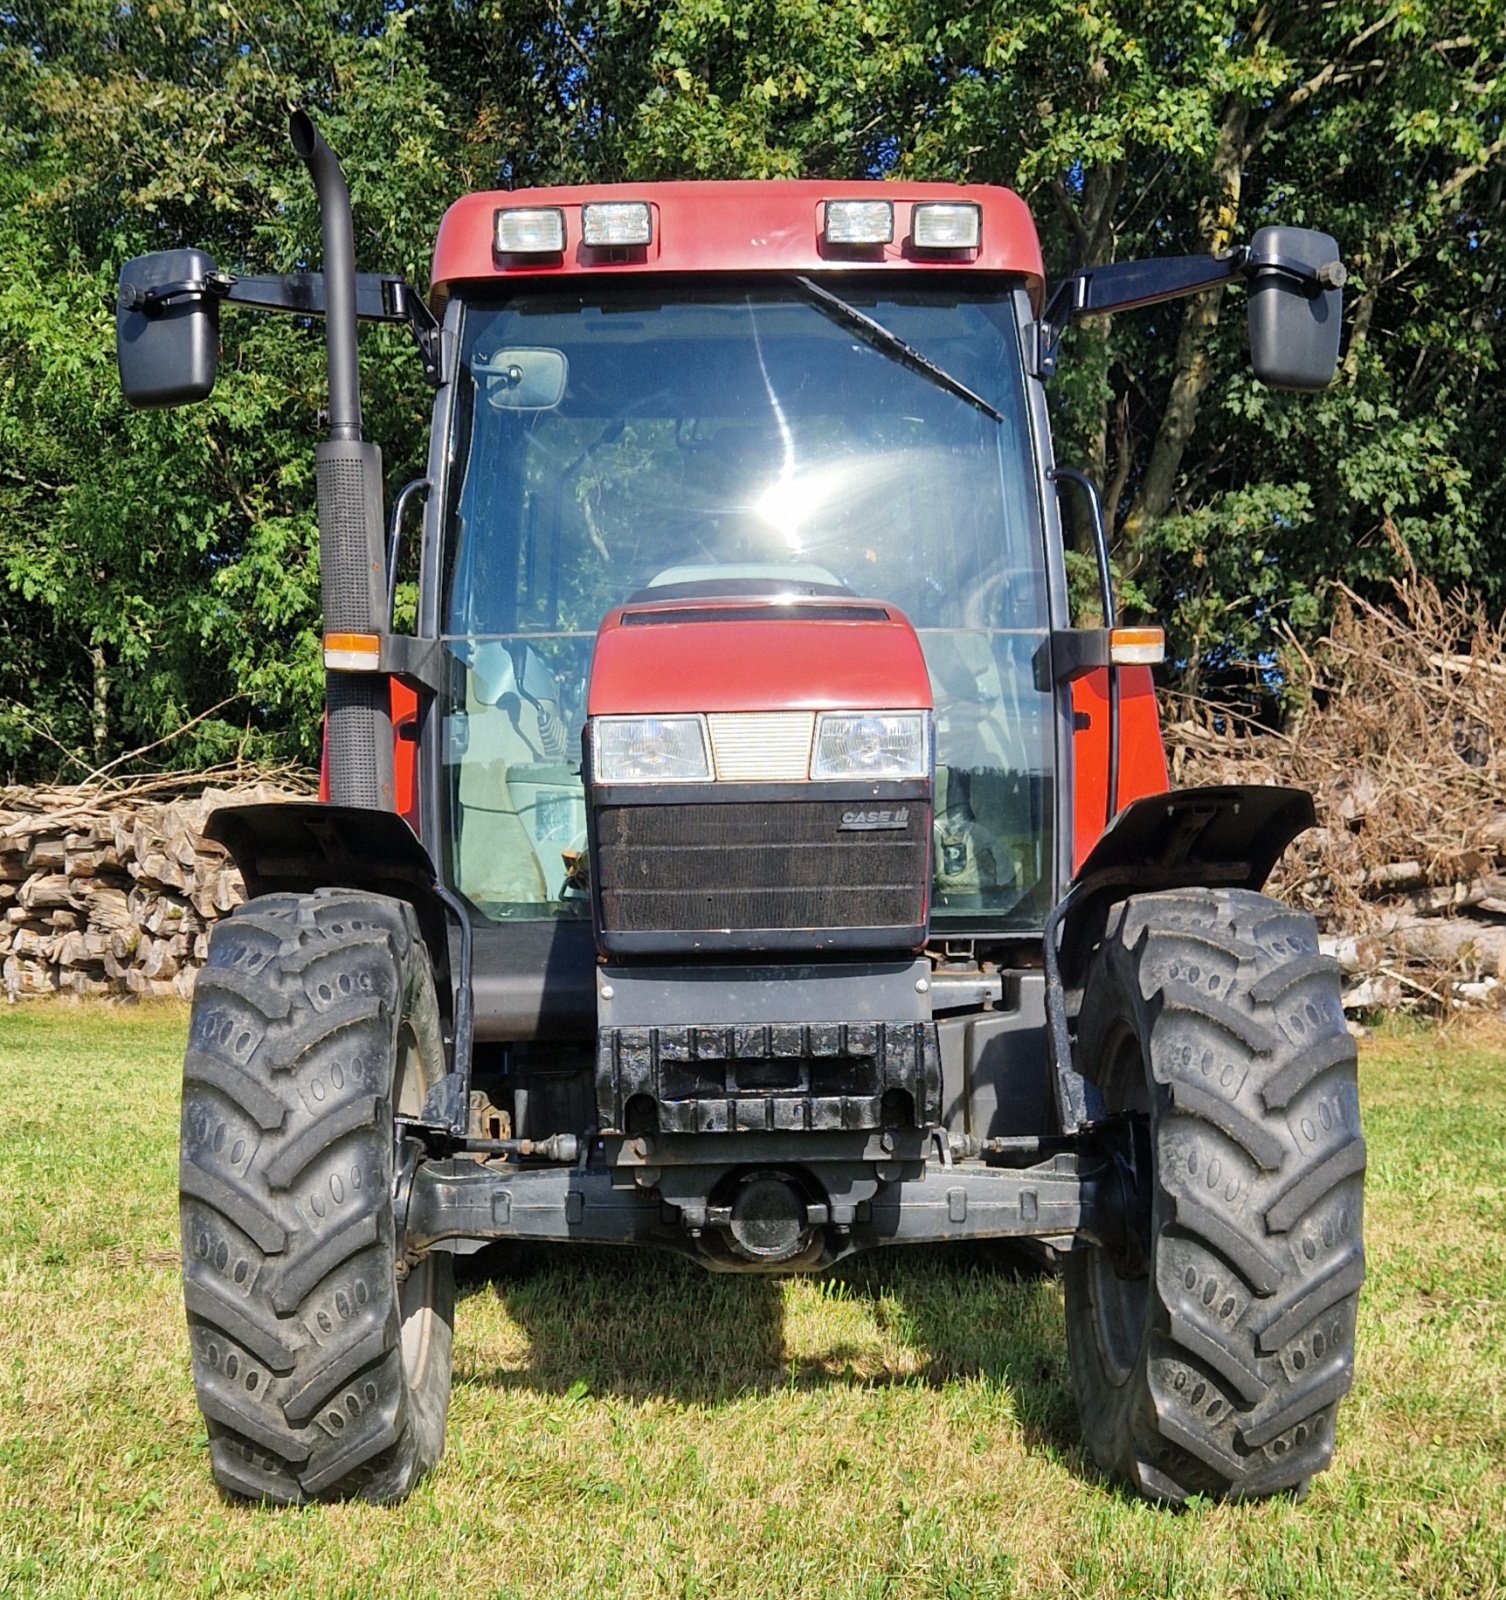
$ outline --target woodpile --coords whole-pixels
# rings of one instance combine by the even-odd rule
[[[241,879],[220,848],[202,838],[205,821],[218,806],[294,797],[286,780],[214,787],[178,776],[98,790],[78,788],[0,789],[0,980],[9,999],[50,994],[188,999],[195,970],[207,954],[208,929],[245,897]]]
[[[1273,880],[1272,891],[1313,911],[1345,975],[1347,1008],[1453,1010],[1465,1006],[1506,1006],[1506,635],[1463,599],[1445,599],[1427,582],[1399,583],[1394,606],[1383,610],[1344,590],[1331,635],[1316,652],[1293,649],[1284,666],[1299,707],[1281,731],[1255,728],[1228,710],[1183,703],[1168,732],[1174,783],[1285,783],[1314,792],[1320,825],[1292,846]]]
[[[1408,580],[1384,610],[1343,589],[1333,629],[1320,648],[1306,652],[1293,640],[1281,666],[1291,711],[1281,730],[1256,725],[1231,708],[1182,697],[1173,701],[1167,732],[1173,784],[1273,783],[1308,788],[1315,796],[1320,824],[1289,849],[1270,885],[1272,892],[1315,913],[1327,949],[1342,966],[1350,1010],[1506,1008],[1506,634],[1463,599],[1445,599],[1424,580]],[[147,779],[109,788],[0,789],[0,975],[9,998],[50,993],[187,998],[213,923],[240,902],[244,887],[221,851],[201,837],[206,818],[217,806],[307,794],[296,774],[278,773],[258,782],[215,785],[217,774]]]

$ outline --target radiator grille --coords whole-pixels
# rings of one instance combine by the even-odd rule
[[[810,711],[755,713],[711,714],[707,718],[717,779],[723,781],[804,781],[808,779],[815,717]]]
[[[603,807],[598,813],[595,870],[599,880],[603,925],[608,931],[643,932],[899,928],[923,923],[930,808],[921,802],[898,803],[891,809],[904,825],[882,829],[842,827],[863,804],[839,800],[728,804],[678,803]]]

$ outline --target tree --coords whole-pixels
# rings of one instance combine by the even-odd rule
[[[1168,620],[1184,683],[1195,688],[1242,671],[1257,697],[1278,686],[1282,641],[1321,629],[1335,577],[1378,597],[1401,571],[1476,584],[1491,606],[1506,604],[1501,201],[1506,173],[1502,0],[1347,0],[1208,5],[1199,0],[985,0],[963,8],[928,0],[573,0],[511,5],[360,0],[336,13],[179,0],[125,7],[110,0],[25,1],[0,18],[0,753],[13,771],[78,771],[199,720],[164,752],[186,763],[234,751],[311,754],[320,696],[311,464],[323,370],[316,331],[279,319],[225,316],[224,381],[209,404],[183,413],[127,417],[112,379],[110,294],[123,258],[192,240],[236,270],[287,270],[317,257],[313,191],[284,144],[287,106],[313,107],[348,167],[363,266],[402,269],[421,283],[443,205],[466,188],[615,179],[884,175],[1012,184],[1037,211],[1049,267],[1222,247],[1269,220],[1327,227],[1353,273],[1342,380],[1318,400],[1266,392],[1249,377],[1237,290],[1075,328],[1055,389],[1059,457],[1084,462],[1101,480],[1127,598]],[[426,406],[402,334],[362,334],[367,413],[395,484],[420,469]]]
[[[249,315],[224,317],[223,380],[207,404],[175,413],[128,415],[113,377],[113,285],[124,258],[192,241],[235,270],[287,270],[317,259],[318,222],[311,187],[286,150],[287,106],[313,104],[346,157],[362,249],[422,280],[443,195],[468,174],[406,20],[375,3],[333,21],[299,10],[244,19],[238,8],[179,0],[126,9],[102,0],[71,4],[13,8],[0,23],[0,107],[4,112],[4,208],[0,223],[0,434],[10,466],[0,475],[0,630],[11,647],[0,661],[0,750],[14,769],[74,775],[198,720],[168,754],[185,762],[316,752],[322,688],[316,634],[318,581],[311,450],[323,381],[318,330]],[[383,331],[362,336],[368,409],[374,435],[397,442],[388,470],[411,477],[421,460],[422,401],[400,335]]]

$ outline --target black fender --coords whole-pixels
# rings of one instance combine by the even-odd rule
[[[464,903],[442,881],[426,848],[401,816],[389,811],[306,800],[220,807],[209,816],[204,835],[224,847],[243,877],[249,899],[277,893],[308,893],[321,888],[347,888],[391,896],[413,904],[432,963],[441,1004],[449,1000],[446,1030],[451,1069],[439,1101],[425,1106],[424,1119],[459,1133],[464,1131],[472,1052],[471,923]]]
[[[1083,863],[1064,896],[1047,919],[1043,936],[1049,1046],[1063,1131],[1071,1131],[1088,1118],[1084,1082],[1071,1063],[1070,1003],[1115,903],[1137,893],[1188,887],[1229,887],[1260,891],[1287,845],[1317,821],[1312,798],[1307,791],[1277,786],[1246,785],[1185,789],[1137,799],[1118,813]]]

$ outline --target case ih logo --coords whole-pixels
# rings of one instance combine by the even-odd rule
[[[867,831],[904,829],[908,826],[909,807],[886,809],[844,811],[838,831]]]

